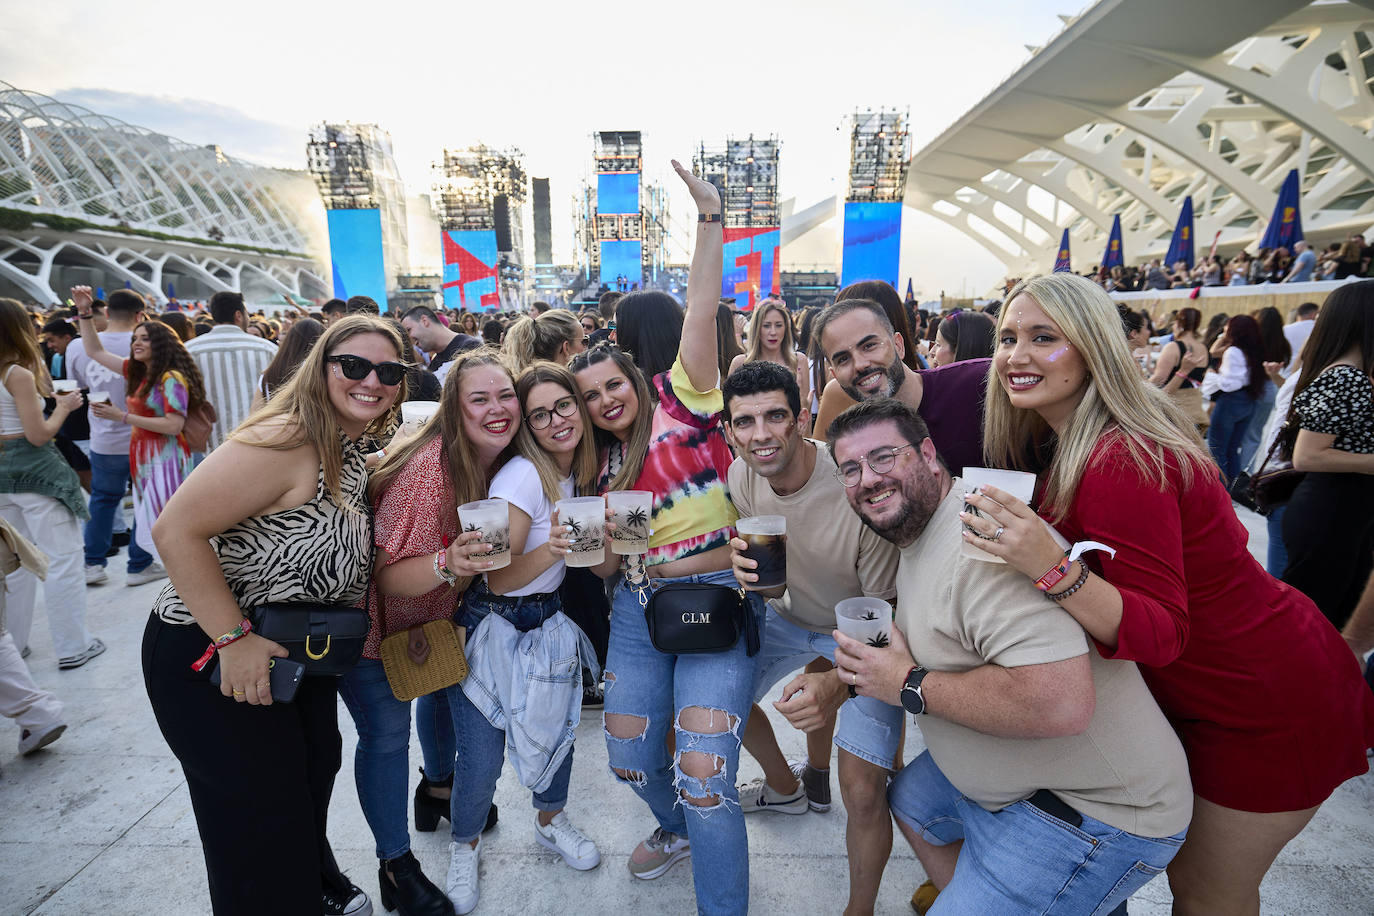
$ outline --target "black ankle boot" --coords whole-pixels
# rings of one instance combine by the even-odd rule
[[[425,876],[413,854],[408,851],[403,856],[388,860],[382,860],[379,865],[379,875],[380,897],[382,905],[387,911],[398,910],[402,916],[454,916],[454,907],[444,892]]]
[[[421,779],[414,796],[414,816],[416,829],[421,832],[433,832],[437,828],[440,818],[450,818],[450,798],[438,798],[428,791],[432,787],[452,789],[453,780],[452,774],[444,781],[429,781],[423,769],[420,769]]]
[[[436,797],[429,792],[430,787],[447,788],[452,791],[453,779],[452,774],[444,781],[430,781],[421,768],[421,780],[414,795],[414,816],[416,829],[421,832],[432,832],[436,830],[440,819],[450,818],[451,799]],[[499,814],[497,805],[493,802],[489,809],[487,819],[482,832],[489,832],[498,822]]]

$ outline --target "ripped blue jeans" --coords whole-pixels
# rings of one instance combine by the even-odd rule
[[[731,914],[747,912],[749,879],[747,838],[736,785],[741,739],[752,703],[758,657],[748,658],[743,636],[732,649],[717,653],[670,655],[657,651],[650,642],[640,590],[622,581],[614,593],[605,679],[606,740],[610,767],[618,780],[628,783],[650,808],[660,828],[690,838],[698,913]],[[729,570],[678,578],[649,580],[655,588],[671,582],[694,582],[736,586]],[[674,728],[676,752],[671,760],[665,741],[670,727]],[[751,594],[750,606],[763,628],[762,603]],[[709,801],[704,805],[692,804],[692,799]],[[617,770],[631,774],[627,780]]]

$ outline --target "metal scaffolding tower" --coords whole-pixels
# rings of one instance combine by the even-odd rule
[[[717,186],[722,196],[724,227],[776,227],[780,225],[778,202],[778,167],[780,142],[773,136],[758,140],[751,134],[744,140],[727,139],[724,148],[707,148],[703,141],[694,157],[694,172]]]
[[[500,149],[477,145],[462,149],[444,149],[441,160],[433,164],[432,190],[438,219],[444,231],[492,231],[496,233],[500,273],[501,302],[507,307],[523,307],[526,297],[523,215],[527,184],[522,152],[518,149]]]
[[[851,153],[847,201],[886,202],[900,202],[903,198],[910,153],[907,127],[909,111],[886,110],[881,108],[877,111],[854,112],[851,136]]]

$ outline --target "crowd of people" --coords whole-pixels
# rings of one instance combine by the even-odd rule
[[[1085,274],[1109,292],[1290,283],[1369,277],[1374,250],[1360,233],[1352,233],[1343,240],[1333,241],[1320,248],[1305,240],[1298,240],[1292,247],[1260,248],[1255,255],[1243,249],[1229,259],[1217,254],[1198,258],[1193,265],[1181,259],[1170,264],[1158,257],[1140,265],[1096,267]]]
[[[898,827],[926,873],[911,902],[920,913],[1122,913],[1135,890],[1165,871],[1179,914],[1258,914],[1260,881],[1341,782],[1368,771],[1374,712],[1366,662],[1374,637],[1374,280],[1343,285],[1287,322],[1273,309],[1204,321],[1195,307],[1153,316],[1116,306],[1096,281],[1066,273],[1019,281],[992,307],[929,314],[879,280],[846,286],[829,306],[796,314],[766,298],[746,318],[720,295],[722,239],[719,192],[674,163],[700,214],[684,304],[654,290],[604,290],[596,309],[482,315],[422,306],[388,317],[366,296],[264,318],[233,292],[159,316],[137,292],[72,289],[70,308],[44,314],[0,298],[0,565],[9,575],[0,632],[0,699],[33,754],[66,729],[61,700],[36,686],[23,660],[40,572],[59,668],[81,667],[106,649],[84,626],[86,590],[109,582],[108,557],[127,543],[126,584],[160,582],[141,646],[144,684],[161,732],[186,774],[216,914],[372,913],[372,900],[334,861],[326,817],[342,755],[339,700],[355,722],[354,785],[375,844],[381,905],[404,914],[468,913],[480,907],[483,836],[499,822],[494,788],[507,763],[531,795],[533,839],[576,871],[599,867],[597,786],[573,780],[574,730],[582,709],[603,704],[609,777],[642,800],[645,835],[626,862],[633,879],[652,880],[689,861],[698,913],[737,914],[749,909],[749,816],[830,808],[832,766],[845,809],[849,886],[827,905],[871,914]],[[609,508],[600,564],[568,565],[588,535],[561,513],[561,499],[647,492],[646,552],[621,555]],[[1302,478],[1269,512],[1269,568],[1252,559],[1232,500],[1253,476],[1280,471]],[[786,519],[786,584],[768,585],[736,522],[761,515]],[[858,596],[890,608],[890,635],[859,642],[836,629],[836,604]],[[397,672],[465,642],[465,674],[411,693]],[[967,468],[1034,474],[1033,498],[961,482]],[[508,533],[496,543],[459,513],[490,498],[509,506]],[[421,862],[410,846],[415,830],[449,829],[449,861]],[[761,703],[806,735],[806,758],[788,761]],[[903,761],[903,728],[916,725],[927,750]],[[330,644],[357,646],[356,663],[329,669]],[[424,760],[413,792],[409,756],[412,722]],[[740,783],[741,750],[758,761],[763,777]]]

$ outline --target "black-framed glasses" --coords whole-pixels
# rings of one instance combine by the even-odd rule
[[[892,470],[895,465],[898,453],[913,447],[910,443],[896,447],[881,447],[871,451],[857,461],[847,462],[836,468],[835,475],[846,488],[853,488],[862,481],[862,465],[866,464],[875,474],[882,475]]]
[[[338,354],[325,357],[327,362],[338,363],[345,378],[356,381],[362,380],[375,371],[379,383],[387,387],[399,385],[405,376],[407,368],[403,363],[391,361],[374,363],[362,357],[350,354]]]
[[[557,400],[553,406],[552,412],[549,408],[539,408],[526,415],[525,419],[530,428],[536,430],[544,429],[551,424],[554,412],[565,418],[569,418],[577,413],[578,407],[576,398],[569,396]]]

